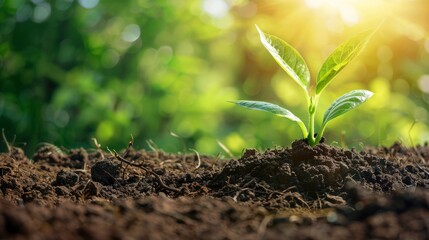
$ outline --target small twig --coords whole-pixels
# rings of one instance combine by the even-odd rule
[[[186,159],[186,148],[187,150],[186,144],[184,138],[177,134],[171,131],[170,130],[170,135],[178,139],[180,140],[178,141],[181,141],[183,148],[182,162],[183,161],[187,160]]]
[[[242,186],[243,188],[248,186],[252,183],[256,181],[255,178],[252,178],[251,180],[246,183]]]
[[[217,139],[217,144],[228,154],[230,158],[233,158],[234,156],[231,152],[223,143],[218,140]]]
[[[12,149],[5,135],[5,132],[3,127],[2,129],[2,136],[7,148],[9,154],[10,152],[11,154]]]
[[[233,198],[234,202],[238,202],[238,198],[240,195],[242,193],[246,191],[251,191],[254,189],[248,188],[242,188],[244,189],[240,189]]]
[[[271,199],[272,197],[272,195],[276,194],[281,196],[286,194],[290,194],[291,190],[297,187],[295,186],[288,187],[287,189],[286,189],[282,191],[281,192],[268,189],[260,184],[256,185],[262,188],[267,192],[265,193],[270,192],[269,197],[268,195],[268,199]]]
[[[320,197],[318,193],[316,193],[317,197],[317,201],[319,205],[319,208],[322,209],[322,203]]]
[[[222,154],[220,153],[218,153],[215,159],[215,160],[211,165],[211,169],[213,170],[217,170],[218,168],[216,164],[221,160]]]
[[[88,180],[85,185],[84,187],[80,192],[80,197],[85,199],[86,198],[85,194],[86,196],[86,191],[90,182],[92,181],[90,180]]]
[[[197,157],[198,163],[196,167],[194,168],[197,169],[201,166],[201,159],[199,154],[197,150],[193,149],[189,149],[194,152],[195,152],[195,153]]]
[[[421,155],[418,151],[411,136],[411,132],[414,126],[414,125],[418,122],[414,120],[408,132],[408,136],[412,147],[415,152],[420,159],[423,163],[426,163],[425,159]]]
[[[131,138],[126,149],[122,155],[123,158],[129,154],[130,150],[134,143],[134,138],[132,134],[131,133]],[[125,178],[125,174],[127,170],[129,165],[128,165],[124,168],[123,169],[122,177],[123,179]],[[121,169],[123,163],[121,161]]]
[[[156,178],[158,182],[162,187],[166,189],[178,193],[176,192],[180,192],[180,190],[176,188],[172,187],[166,185],[158,174],[152,170],[143,166],[143,164],[137,164],[133,163],[118,155],[116,151],[114,151],[114,155],[116,158],[119,161],[132,166],[140,168],[147,172],[151,173]]]
[[[156,152],[160,151],[157,149],[159,149],[157,145],[151,140],[150,139],[145,141],[147,142],[147,143],[149,147],[152,151]]]
[[[418,165],[416,165],[417,167],[428,175],[429,175],[429,172],[420,166]]]
[[[306,206],[307,208],[311,208],[310,207],[304,199],[303,200],[299,193],[294,192],[293,194],[291,191],[290,195],[296,199],[300,201],[302,206]]]
[[[106,148],[109,152],[109,153],[112,155],[107,158],[110,159],[113,157],[114,157],[115,153],[111,150],[110,150],[108,146]]]
[[[124,157],[129,154],[129,152],[134,143],[134,138],[132,134],[131,133],[131,138],[126,149],[123,154]]]
[[[256,186],[261,188],[267,192],[267,193],[271,192],[272,193],[276,193],[280,195],[284,194],[285,193],[269,189],[261,184],[260,183],[256,183]]]
[[[104,155],[103,151],[101,149],[101,144],[99,144],[96,138],[92,138],[92,140],[94,143],[97,149],[97,151],[101,156],[103,160],[105,158]]]
[[[294,192],[284,192],[286,191],[281,192],[273,190],[271,190],[267,188],[261,184],[260,183],[256,183],[256,186],[261,188],[267,192],[267,193],[271,193],[269,196],[270,199],[272,194],[277,194],[281,196],[289,196],[296,199],[300,202],[302,206],[307,206],[305,207],[310,208],[308,204],[306,202],[298,193]],[[293,188],[295,187],[291,187],[291,189]],[[289,187],[287,190],[290,189]]]
[[[242,186],[240,187],[243,188],[239,190],[233,198],[234,201],[237,202],[237,199],[242,192],[252,190],[254,190],[250,188],[246,188],[252,183],[256,181],[255,180],[253,177],[251,180],[246,183]]]
[[[293,189],[296,189],[296,186],[292,186],[290,187],[289,187],[286,189],[281,192],[283,193],[289,192]]]
[[[150,139],[145,141],[147,142],[147,143],[150,149],[155,153],[157,158],[160,158],[160,153],[159,148],[154,141]]]

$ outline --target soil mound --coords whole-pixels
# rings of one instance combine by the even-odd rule
[[[240,159],[230,161],[219,174],[214,177],[209,186],[222,189],[227,196],[230,191],[229,185],[237,186],[241,189],[252,188],[252,190],[242,191],[241,199],[248,199],[259,194],[260,198],[275,198],[279,201],[285,203],[284,207],[308,206],[321,208],[344,204],[350,197],[344,189],[347,182],[355,182],[372,191],[390,192],[396,190],[420,187],[429,188],[429,170],[427,165],[421,162],[424,158],[428,159],[427,147],[418,147],[415,152],[411,149],[407,150],[397,143],[390,148],[374,149],[358,152],[353,149],[348,150],[322,144],[311,147],[303,141],[298,141],[293,143],[291,148],[283,148],[269,149],[264,152],[260,153],[253,149],[247,149]],[[396,157],[400,154],[400,158]]]

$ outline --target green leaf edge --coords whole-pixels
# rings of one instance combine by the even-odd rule
[[[283,117],[295,122],[297,122],[301,129],[304,137],[307,137],[308,134],[307,129],[301,119],[288,110],[279,106],[278,105],[267,102],[261,101],[254,101],[241,100],[237,101],[228,101],[230,102],[238,105],[245,108],[255,110],[263,111],[271,113],[281,117]]]
[[[316,95],[319,95],[327,86],[340,71],[346,66],[356,57],[361,53],[366,46],[372,36],[378,28],[365,31],[347,40],[338,46],[323,63],[316,80]],[[353,48],[354,48],[346,59],[341,62],[336,63],[334,57],[338,55],[342,56],[343,54],[341,49],[344,49],[346,46],[351,45],[352,42],[357,42]],[[337,64],[331,68],[327,66],[331,60]]]
[[[256,24],[255,26],[260,36],[260,40],[264,46],[272,56],[275,60],[286,73],[306,91],[309,87],[310,83],[310,72],[308,67],[304,59],[298,51],[290,45],[280,38],[273,35],[267,34],[262,31]],[[284,48],[291,52],[299,62],[295,64],[300,66],[304,69],[299,69],[301,74],[296,73],[299,72],[289,64],[288,64],[286,59],[280,54],[277,48],[272,45],[270,39],[274,40],[281,44],[283,48]]]
[[[350,111],[356,108],[372,97],[374,93],[370,91],[366,90],[353,90],[336,99],[325,112],[322,124],[322,126],[325,126],[329,121]],[[339,110],[340,107],[344,107],[345,103],[351,105],[342,110]]]

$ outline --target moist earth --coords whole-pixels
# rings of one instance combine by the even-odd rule
[[[32,157],[28,158],[21,149],[10,146],[8,151],[0,154],[0,239],[429,239],[429,165],[429,148],[427,144],[407,148],[400,143],[396,143],[390,147],[366,148],[361,150],[340,148],[321,143],[312,148],[304,141],[295,141],[290,148],[278,147],[261,152],[254,149],[246,149],[239,159],[224,159],[196,154],[169,154],[158,150],[150,151],[132,149],[132,143],[121,153],[81,149],[62,149],[51,144],[43,144]]]

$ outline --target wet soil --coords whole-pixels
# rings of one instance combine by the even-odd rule
[[[0,239],[429,239],[429,148],[427,144],[410,148],[397,143],[390,147],[368,148],[361,151],[338,148],[323,143],[311,148],[303,141],[295,141],[290,148],[276,148],[260,152],[248,148],[239,159],[220,159],[216,157],[184,154],[168,154],[161,151],[135,150],[130,146],[118,154],[82,149],[64,150],[50,144],[45,144],[29,159],[21,149],[11,147],[9,151],[0,154]]]

